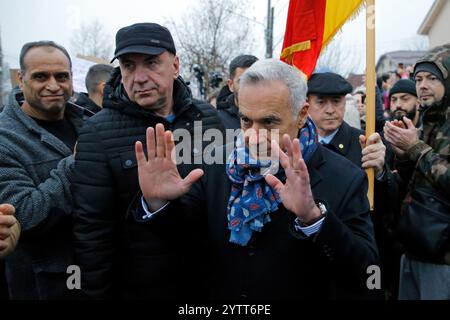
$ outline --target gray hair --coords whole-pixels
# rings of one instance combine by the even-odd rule
[[[289,65],[277,59],[267,59],[263,60],[260,60],[255,63],[248,69],[243,74],[240,79],[240,86],[241,90],[245,86],[251,84],[256,84],[265,81],[281,81],[287,86],[289,93],[289,100],[294,118],[296,118],[302,109],[306,100],[307,88],[307,83],[306,78],[300,71]]]

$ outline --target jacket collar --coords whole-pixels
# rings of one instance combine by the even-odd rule
[[[325,147],[320,144],[318,144],[318,146],[316,150],[309,161],[308,162],[307,166],[310,179],[310,181],[311,189],[321,181],[323,180],[322,175],[320,170],[319,170],[322,165],[325,164],[326,160],[323,153],[324,153],[324,149]]]
[[[431,122],[441,122],[441,123],[445,122],[448,117],[450,113],[450,106],[446,106],[442,101],[440,104],[434,104],[431,106],[420,106],[419,111],[421,115],[421,118],[420,123]]]
[[[349,148],[351,144],[352,135],[351,134],[351,129],[349,125],[344,121],[343,121],[338,131],[330,143],[329,146],[331,146],[342,155],[346,156],[349,151]]]
[[[24,112],[18,102],[16,100],[13,104],[8,104],[3,111],[6,115],[20,123],[21,123],[24,128],[33,134],[39,137],[42,143],[46,144],[50,148],[65,156],[72,154],[72,150],[66,146],[63,142],[38,125],[33,119]],[[65,110],[65,116],[74,126],[77,132],[78,132],[83,123],[83,110],[75,108],[75,107],[68,103]]]
[[[233,93],[226,98],[226,100],[218,104],[217,109],[219,109],[223,110],[233,116],[236,116],[237,118],[238,112],[238,108],[235,103],[235,98]]]

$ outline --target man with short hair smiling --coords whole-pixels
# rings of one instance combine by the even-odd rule
[[[25,100],[22,105],[17,101],[6,106],[0,117],[0,203],[9,203],[16,208],[16,217],[22,228],[22,235],[15,250],[6,258],[6,273],[11,299],[61,299],[73,297],[73,292],[69,292],[66,285],[68,265],[73,264],[73,248],[71,236],[72,218],[72,198],[70,187],[74,159],[72,155],[78,135],[78,131],[84,122],[84,111],[67,103],[72,94],[72,76],[70,56],[64,48],[51,41],[40,41],[24,44],[20,54],[20,68],[19,81]]]

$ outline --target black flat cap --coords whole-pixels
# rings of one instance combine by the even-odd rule
[[[122,55],[129,53],[139,53],[151,55],[159,55],[166,50],[176,55],[176,51],[173,39],[169,30],[161,25],[154,23],[138,23],[120,29],[116,35],[116,48],[114,57],[111,62]]]
[[[335,73],[329,72],[324,73],[316,73],[312,75],[308,81],[308,94],[311,94],[325,96],[338,96],[345,95],[352,92],[353,88],[349,82],[341,76]]]

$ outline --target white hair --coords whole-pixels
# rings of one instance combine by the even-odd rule
[[[306,100],[307,88],[307,83],[305,75],[293,67],[277,59],[266,59],[264,60],[260,60],[256,62],[244,72],[240,79],[240,87],[241,89],[247,85],[256,84],[264,81],[280,81],[287,86],[289,93],[289,100],[294,118],[296,118],[301,111]]]

